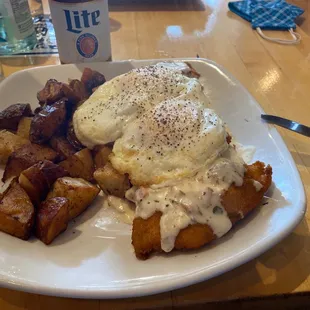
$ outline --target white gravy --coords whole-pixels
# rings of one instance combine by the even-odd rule
[[[257,192],[261,190],[263,186],[261,183],[255,180],[253,180],[253,184]]]
[[[197,223],[206,224],[210,226],[217,237],[221,237],[230,230],[232,224],[226,212],[221,203],[221,195],[233,183],[240,187],[243,183],[244,169],[244,162],[234,148],[230,146],[226,151],[209,166],[199,171],[194,177],[182,179],[170,184],[157,185],[146,188],[143,187],[130,189],[126,194],[126,198],[136,203],[136,212],[135,216],[145,219],[149,218],[157,211],[162,213],[160,222],[161,244],[162,249],[166,252],[170,252],[174,247],[175,240],[179,232],[191,224]]]
[[[111,195],[106,197],[104,204],[105,207],[112,208],[116,211],[116,218],[122,222],[126,223],[127,224],[132,224],[135,214],[135,207],[133,203],[125,199],[122,199]]]

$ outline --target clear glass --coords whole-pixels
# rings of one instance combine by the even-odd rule
[[[35,45],[37,40],[35,31],[33,26],[33,22],[30,15],[30,10],[27,5],[27,1],[21,1],[18,7],[18,1],[16,5],[16,0],[11,2],[7,0],[0,0],[0,55],[16,54],[30,49]],[[9,4],[14,2],[14,6]],[[14,22],[18,19],[18,23]],[[13,15],[12,10],[15,10]],[[26,2],[26,6],[24,5]]]
[[[0,56],[2,55],[6,55],[19,53],[32,49],[35,45],[37,41],[36,34],[34,33],[23,40],[19,40],[15,39],[9,42],[3,43],[1,41],[1,37],[0,40]]]

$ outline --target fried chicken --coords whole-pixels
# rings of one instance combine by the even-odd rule
[[[253,164],[247,166],[242,186],[235,186],[233,183],[222,196],[222,205],[225,209],[233,225],[244,217],[259,205],[265,193],[271,185],[272,179],[272,169],[268,164],[267,168],[264,163],[258,161]],[[147,259],[152,252],[158,252],[162,251],[161,247],[160,224],[161,212],[156,212],[149,219],[135,218],[133,223],[132,242],[137,258],[142,259]],[[208,224],[202,224],[196,223],[181,230],[177,236],[175,241],[174,250],[182,250],[197,249],[217,238]],[[254,181],[261,183],[262,187],[258,192],[255,186]]]

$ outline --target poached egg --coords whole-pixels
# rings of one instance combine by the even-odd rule
[[[114,142],[113,150],[110,158],[113,167],[121,173],[128,173],[130,179],[133,184],[147,186],[194,175],[198,170],[207,165],[219,155],[227,149],[226,132],[223,122],[209,106],[209,102],[198,79],[189,77],[190,67],[184,63],[173,62],[169,63],[162,63],[133,70],[117,77],[100,86],[86,102],[78,108],[73,117],[74,129],[78,139],[89,148],[107,143]]]
[[[114,78],[99,87],[83,105],[79,107],[74,114],[73,121],[74,129],[77,136],[81,143],[91,149],[95,146],[113,142],[122,136],[127,127],[130,123],[144,114],[144,112],[165,100],[179,97],[188,98],[194,98],[199,101],[209,103],[202,90],[202,86],[197,79],[188,77],[187,73],[191,70],[186,64],[181,62],[177,63],[159,63],[155,65],[142,68],[138,68]]]

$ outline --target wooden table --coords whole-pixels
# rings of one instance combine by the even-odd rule
[[[270,43],[262,39],[253,31],[248,23],[227,10],[227,0],[179,1],[110,1],[110,14],[112,29],[111,35],[114,60],[133,58],[137,59],[181,57],[203,57],[211,59],[228,69],[251,92],[267,113],[277,114],[309,125],[310,97],[310,43],[308,17],[308,11],[299,20],[300,26],[296,29],[302,36],[302,42],[296,46],[286,46]],[[288,293],[288,299],[275,298],[287,306],[292,300],[294,305],[310,302],[308,295],[310,291],[310,257],[309,212],[291,235],[275,247],[256,259],[232,271],[203,283],[186,288],[154,296],[121,300],[79,300],[40,296],[0,288],[0,310],[23,309],[85,309],[89,310],[108,309],[131,309],[161,307],[171,308],[182,305],[190,305],[208,302],[231,300],[247,297],[267,296]],[[279,129],[295,160],[301,175],[308,199],[310,194],[310,139],[291,132]],[[58,56],[47,57],[11,58],[1,59],[5,76],[21,69],[59,63]],[[235,306],[240,310],[240,302],[210,304],[208,309],[222,309]],[[242,309],[262,308],[255,302],[249,300],[243,303]],[[294,2],[307,10],[308,0],[295,0]],[[276,35],[289,38],[288,33],[281,32]],[[260,301],[267,310],[270,302]]]

